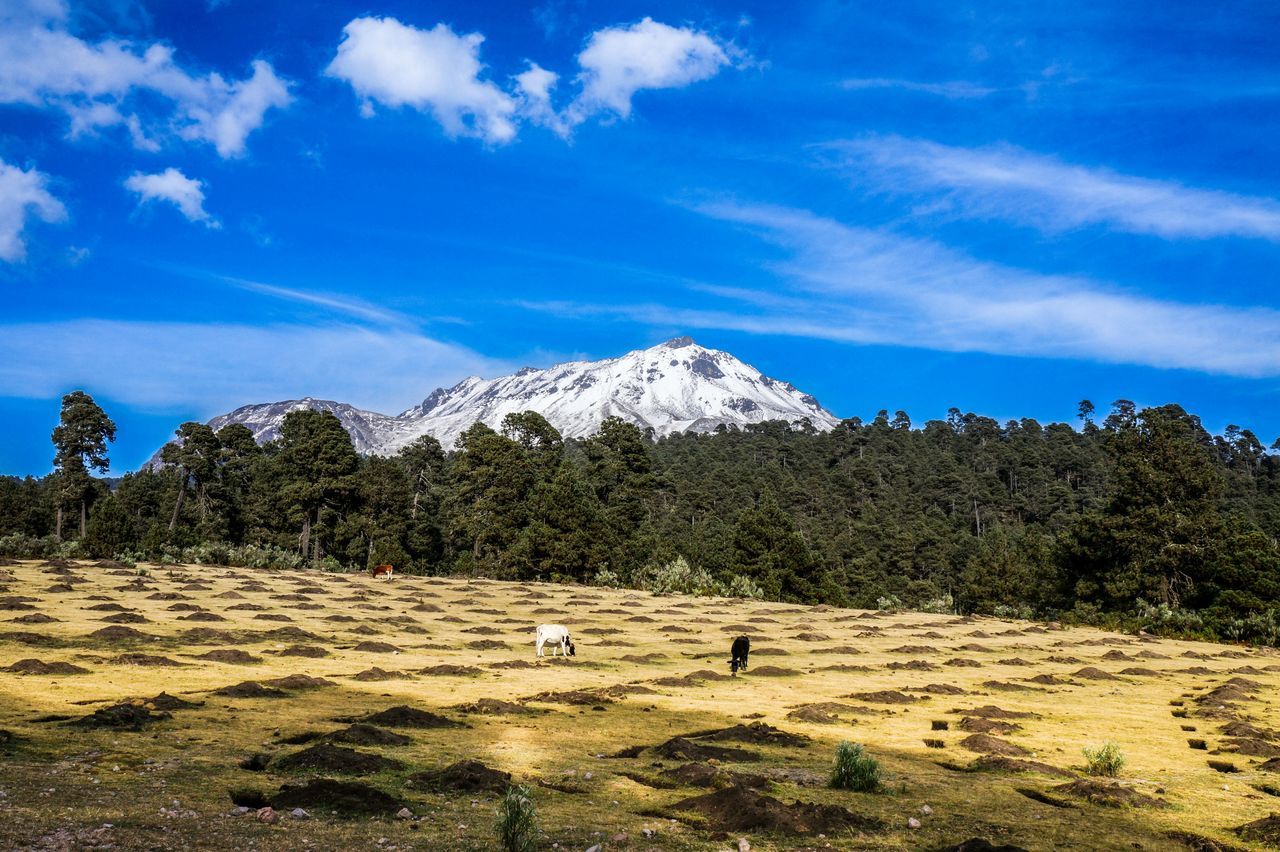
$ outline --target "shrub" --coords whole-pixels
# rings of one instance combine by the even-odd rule
[[[735,575],[725,588],[723,594],[728,597],[754,599],[760,599],[764,597],[764,592],[760,585],[750,578],[742,575]]]
[[[1112,777],[1117,776],[1125,764],[1125,759],[1118,746],[1113,742],[1107,742],[1099,748],[1093,749],[1086,747],[1082,749],[1086,762],[1088,774],[1093,775]]]
[[[526,787],[519,785],[511,785],[506,791],[499,805],[495,827],[500,847],[507,852],[532,852],[538,848],[541,835],[535,806]]]
[[[615,588],[621,585],[621,577],[615,572],[607,568],[603,568],[598,570],[595,576],[591,581],[592,585],[604,587]]]
[[[866,754],[861,744],[841,742],[836,750],[835,765],[830,781],[831,787],[859,792],[873,792],[881,787],[881,771],[878,761]]]
[[[885,611],[896,612],[903,609],[903,602],[895,595],[891,594],[887,596],[881,596],[877,598],[876,606],[878,610]]]
[[[0,555],[16,558],[42,558],[50,555],[56,551],[57,544],[52,537],[39,538],[19,533],[13,533],[0,538]]]

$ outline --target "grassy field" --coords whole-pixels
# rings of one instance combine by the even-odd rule
[[[1275,653],[1020,622],[653,595],[634,591],[400,576],[389,582],[362,576],[193,566],[126,568],[109,564],[24,562],[0,565],[0,848],[493,849],[494,813],[504,778],[460,761],[476,761],[530,787],[550,849],[730,849],[745,837],[754,849],[936,849],[979,838],[1029,849],[1226,849],[1277,846],[1280,779],[1265,761],[1280,753],[1279,658]],[[837,744],[859,742],[884,768],[880,792],[856,793],[826,787]],[[562,622],[574,632],[576,658],[535,660],[532,633],[541,622]],[[1081,748],[1115,741],[1127,759],[1116,780],[1089,778]],[[728,645],[742,632],[752,636],[751,669],[730,679]],[[271,801],[282,818],[272,825],[236,808]],[[410,708],[354,726],[353,722],[396,706]],[[345,781],[341,799],[316,777]],[[161,692],[195,705],[170,709]],[[300,802],[310,817],[289,815]]]

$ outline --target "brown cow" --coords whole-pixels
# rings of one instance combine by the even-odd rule
[[[394,566],[387,564],[379,565],[372,569],[372,575],[375,579],[384,575],[389,580],[393,578],[394,574]]]

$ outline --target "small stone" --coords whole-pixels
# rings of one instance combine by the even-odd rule
[[[920,808],[920,813],[926,816],[933,815],[933,809],[927,804]]]
[[[601,852],[601,844],[597,843],[588,848],[585,852]]]
[[[912,817],[907,820],[907,827],[911,829],[918,829],[923,825],[917,818]]]
[[[647,838],[651,838],[657,834],[655,830],[648,828],[643,828],[642,831],[642,835]]]
[[[406,807],[401,808],[394,816],[398,819],[410,819],[413,817],[413,813]]]
[[[239,806],[232,809],[231,814],[238,816],[242,816],[250,812],[250,808],[243,806]]]
[[[310,818],[310,814],[307,811],[300,807],[295,807],[290,812],[290,816],[296,819],[306,819]]]
[[[267,824],[274,824],[278,822],[280,818],[274,809],[269,806],[260,809],[255,813],[258,820]]]
[[[751,848],[749,841],[745,838],[740,838],[737,844],[738,852],[750,852]]]
[[[591,780],[594,776],[594,772],[588,771],[584,773],[583,778],[586,780]]]
[[[628,839],[628,835],[625,833],[617,833],[611,838],[612,842],[617,843],[625,843]]]

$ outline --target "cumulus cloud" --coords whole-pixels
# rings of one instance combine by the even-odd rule
[[[59,322],[11,323],[0,325],[0,395],[28,398],[53,398],[72,387],[84,387],[122,403],[152,410],[191,409],[210,417],[244,404],[313,396],[344,401],[369,410],[395,412],[416,403],[434,387],[453,385],[462,375],[495,375],[510,370],[510,364],[489,359],[464,347],[436,340],[407,329],[388,331],[351,324],[250,326],[236,323],[192,323],[79,319]]]
[[[269,63],[255,60],[248,79],[229,81],[216,72],[198,76],[178,65],[172,47],[159,43],[146,44],[109,38],[92,44],[67,30],[65,8],[56,3],[22,5],[23,10],[0,18],[0,103],[17,103],[60,110],[68,116],[72,136],[116,126],[125,127],[136,146],[149,151],[159,147],[158,137],[173,127],[180,138],[211,143],[223,158],[243,155],[247,136],[262,125],[269,109],[286,107],[292,100],[287,82],[278,77]],[[167,112],[143,105],[158,100],[168,104]]]
[[[855,170],[860,182],[868,182],[893,192],[908,192],[936,196],[953,215],[1003,219],[1053,232],[1098,224],[1122,232],[1153,235],[1169,239],[1235,236],[1280,241],[1280,201],[1184,186],[1180,183],[1119,174],[1108,169],[1074,165],[1007,145],[976,148],[950,147],[933,142],[889,136],[838,143],[832,147],[846,158],[843,164]]]
[[[485,69],[478,56],[484,37],[478,33],[459,35],[443,22],[426,31],[391,18],[361,17],[347,23],[337,54],[325,71],[328,75],[348,82],[364,102],[369,115],[372,102],[394,108],[406,106],[431,113],[450,136],[475,136],[495,144],[509,141],[517,134],[513,118],[517,105],[516,99],[492,82],[481,78]]]
[[[677,28],[646,18],[628,27],[611,27],[594,32],[577,58],[582,70],[579,77],[583,89],[568,111],[575,123],[596,112],[611,111],[624,118],[630,115],[634,95],[641,90],[679,88],[714,76],[731,61],[724,47],[707,34],[687,28]]]
[[[216,230],[221,227],[220,223],[205,211],[203,185],[201,181],[186,177],[180,170],[171,167],[160,173],[148,174],[136,172],[124,181],[124,187],[139,196],[139,206],[154,201],[163,201],[173,204],[189,221],[201,223]]]
[[[56,222],[65,219],[67,215],[64,205],[48,191],[48,176],[32,168],[25,170],[0,160],[0,261],[17,262],[25,259],[26,251],[23,235],[28,221],[33,218],[46,222]]]
[[[643,90],[681,88],[717,75],[738,53],[703,31],[669,26],[648,18],[631,25],[604,28],[593,33],[578,56],[577,94],[568,98],[568,106],[558,110],[552,96],[560,75],[530,61],[525,71],[512,76],[506,88],[488,78],[479,54],[485,37],[479,33],[457,34],[443,22],[424,30],[393,18],[361,17],[348,22],[335,56],[325,74],[348,83],[362,100],[362,114],[372,117],[375,104],[392,108],[410,107],[431,114],[451,137],[472,136],[496,145],[514,140],[522,121],[543,126],[566,138],[574,127],[596,115],[609,114],[624,118],[630,116],[634,95]]]
[[[974,259],[938,243],[845,224],[800,209],[722,203],[697,207],[702,214],[742,226],[789,252],[789,258],[773,267],[779,279],[779,291],[701,286],[700,308],[689,309],[658,304],[600,305],[557,303],[529,306],[559,314],[587,318],[612,317],[681,328],[713,328],[851,342],[1041,358],[1068,358],[1248,377],[1280,377],[1280,311],[1264,307],[1184,303],[1131,294],[1101,282],[1076,277],[1048,275]]]

